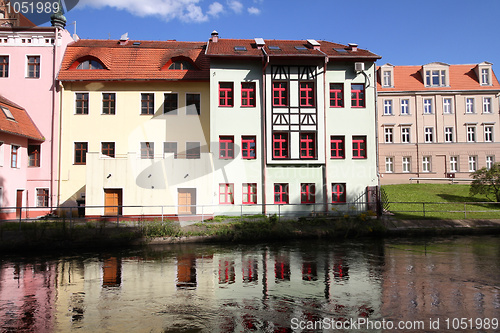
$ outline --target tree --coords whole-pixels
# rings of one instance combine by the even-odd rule
[[[490,196],[496,198],[496,202],[500,202],[500,163],[495,163],[489,170],[485,167],[471,173],[473,180],[470,187],[470,195],[482,194],[491,200]]]

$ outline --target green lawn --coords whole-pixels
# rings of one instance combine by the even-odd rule
[[[479,203],[482,202],[491,202],[486,197],[477,195],[473,197],[469,195],[469,185],[449,184],[401,184],[397,185],[386,185],[382,186],[390,203],[388,210],[394,214],[396,218],[409,219],[419,219],[423,218],[430,219],[434,218],[439,219],[461,219],[465,218],[484,219],[500,218],[500,204],[488,203]]]

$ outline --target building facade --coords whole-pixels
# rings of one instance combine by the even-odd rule
[[[492,69],[492,63],[484,62],[479,64],[467,65],[450,65],[443,63],[432,63],[421,66],[394,66],[386,63],[378,69],[378,127],[379,161],[382,184],[406,183],[412,178],[423,180],[427,178],[443,179],[447,178],[470,179],[470,173],[499,161],[500,148],[499,83]]]

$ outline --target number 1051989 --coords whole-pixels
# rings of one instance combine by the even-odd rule
[[[481,330],[498,329],[499,325],[499,318],[478,318],[474,319],[470,318],[447,318],[445,321],[446,329],[460,330],[472,329]]]
[[[49,2],[51,1],[41,2],[31,1],[19,2],[15,2],[9,2],[6,4],[8,13],[35,14],[39,14],[46,13],[44,14],[54,13],[59,11],[59,2]]]

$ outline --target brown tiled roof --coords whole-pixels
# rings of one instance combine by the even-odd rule
[[[24,137],[35,140],[40,141],[45,141],[42,135],[32,120],[27,112],[23,108],[2,96],[0,94],[0,106],[6,107],[11,111],[12,115],[15,120],[11,120],[7,118],[4,112],[0,110],[0,132],[3,132]]]
[[[410,91],[449,90],[496,90],[500,89],[500,85],[496,77],[493,72],[493,85],[487,86],[481,86],[475,71],[476,64],[470,64],[466,65],[449,65],[449,73],[450,87],[425,87],[421,72],[422,66],[393,66],[394,74],[394,87],[390,88],[382,88],[379,77],[377,84],[377,90],[381,92],[398,91]]]
[[[205,54],[205,43],[199,42],[153,41],[138,41],[130,40],[124,45],[120,45],[119,41],[113,40],[94,40],[82,39],[67,46],[58,79],[64,81],[138,80],[209,80],[209,61]],[[189,70],[174,70],[162,69],[171,59],[178,57],[186,57],[194,64],[195,69]],[[100,60],[106,69],[100,69],[86,70],[76,69],[74,65],[78,60],[87,56],[91,56]]]
[[[265,40],[264,51],[270,56],[296,57],[307,56],[315,56],[324,57],[325,55],[331,58],[344,58],[348,59],[367,58],[374,60],[382,58],[381,57],[367,50],[359,49],[352,51],[351,48],[345,45],[324,41],[317,41],[320,45],[319,50],[315,50],[306,40]],[[257,46],[254,39],[220,39],[215,43],[210,41],[208,45],[207,52],[207,56],[221,56],[226,57],[230,56],[253,57],[263,57],[263,52]],[[244,46],[247,51],[239,51],[234,48],[238,46]],[[272,46],[279,47],[279,50],[273,49]]]

